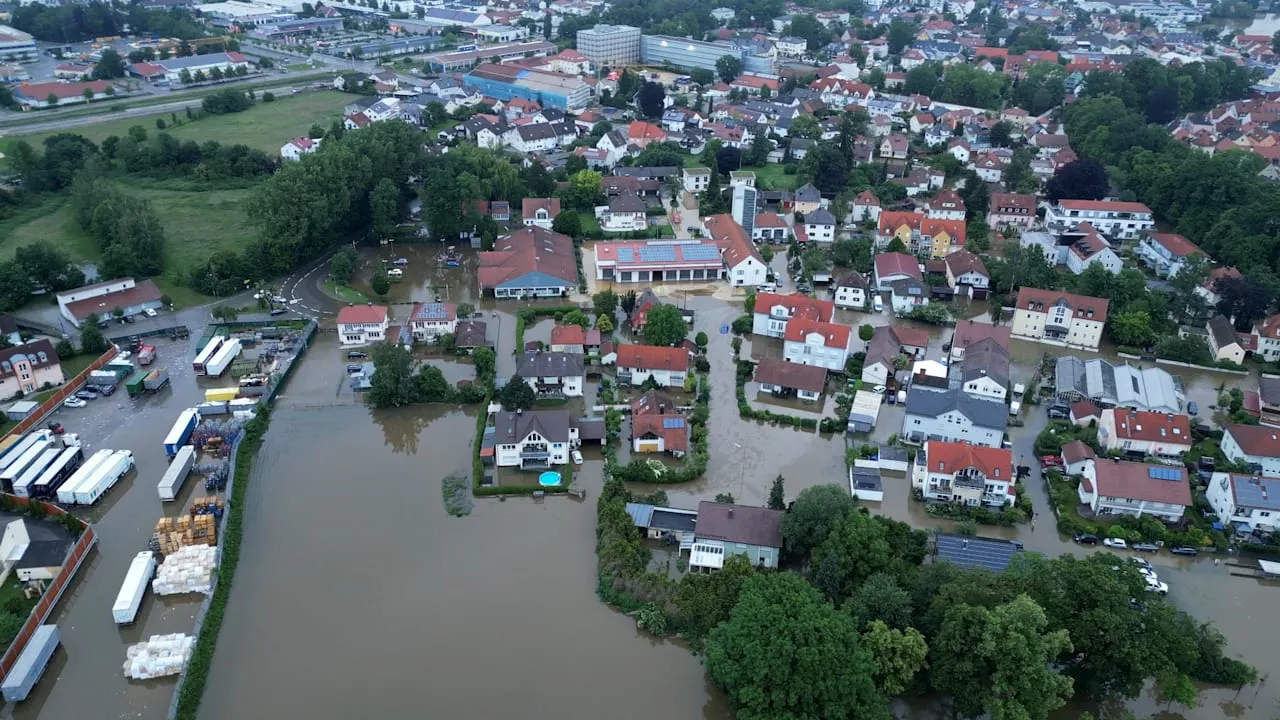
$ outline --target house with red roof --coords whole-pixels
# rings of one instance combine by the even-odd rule
[[[25,108],[41,108],[88,102],[84,93],[89,92],[93,101],[105,99],[116,91],[109,81],[99,81],[80,82],[23,83],[11,88],[14,99]]]
[[[292,139],[281,147],[280,154],[282,160],[297,161],[301,159],[302,155],[314,153],[318,150],[324,138],[312,138],[304,136],[300,136]]]
[[[599,330],[591,329],[585,329],[576,324],[558,325],[552,328],[550,339],[550,351],[579,354],[586,354],[598,351],[601,344],[601,334]]]
[[[688,374],[690,360],[688,351],[681,347],[664,347],[629,344],[624,343],[617,346],[617,381],[619,385],[639,386],[651,379],[659,387],[682,387]]]
[[[756,287],[765,283],[768,271],[768,267],[754,242],[747,237],[746,230],[734,220],[731,215],[724,214],[705,218],[704,224],[711,239],[720,250],[722,260],[729,283],[736,287]]]
[[[1058,291],[1043,290],[1024,286],[1020,288],[1016,299],[1012,331],[1013,337],[1051,344],[1097,351],[1108,313],[1109,300]]]
[[[522,220],[525,227],[539,227],[545,230],[551,230],[555,219],[561,211],[561,202],[559,198],[527,198],[522,199]]]
[[[1168,278],[1175,276],[1192,256],[1203,253],[1196,245],[1180,234],[1172,233],[1148,233],[1135,248],[1135,254],[1139,260],[1155,271],[1158,276]]]
[[[881,206],[877,197],[869,190],[865,190],[856,197],[852,206],[851,215],[852,222],[862,222],[869,221],[878,223],[881,215]]]
[[[828,370],[815,365],[807,365],[770,358],[764,358],[756,365],[753,376],[759,387],[759,392],[783,396],[793,395],[802,400],[817,401],[824,392]]]
[[[1012,450],[988,447],[958,442],[946,442],[930,440],[918,451],[911,469],[912,487],[922,492],[926,500],[953,503],[968,506],[986,506],[998,508],[1013,505],[1016,497]]]
[[[669,453],[677,457],[683,456],[688,450],[690,438],[690,426],[673,398],[657,390],[649,390],[632,402],[630,427],[632,442],[632,451],[636,453]]]
[[[651,143],[658,142],[665,142],[668,138],[666,133],[660,126],[641,121],[633,121],[627,128],[627,141],[642,149]]]
[[[1098,443],[1108,451],[1119,450],[1128,456],[1140,458],[1150,456],[1174,460],[1180,459],[1183,453],[1191,451],[1192,442],[1190,418],[1186,415],[1118,408],[1102,410],[1098,426]]]
[[[821,367],[833,371],[843,371],[849,352],[851,328],[847,325],[800,317],[788,322],[784,334],[784,358],[787,362]]]
[[[875,288],[882,290],[888,290],[894,281],[906,279],[923,280],[918,259],[904,252],[879,253],[874,259],[873,277]],[[882,218],[887,215],[892,213],[883,213]]]
[[[366,305],[349,305],[341,309],[336,320],[341,347],[358,347],[385,340],[389,320],[388,307],[368,304]]]
[[[1167,522],[1179,521],[1193,502],[1186,468],[1180,465],[1158,465],[1100,458],[1083,462],[1084,472],[1078,488],[1079,502],[1089,506],[1096,516],[1123,515],[1136,517],[1153,516]]]
[[[988,226],[993,229],[1000,229],[1015,227],[1025,230],[1031,228],[1038,220],[1036,212],[1036,196],[1032,194],[998,193],[991,193],[990,205],[987,217]]]
[[[494,250],[480,252],[477,276],[482,294],[491,293],[498,299],[516,299],[542,297],[563,297],[578,286],[578,270],[572,239],[565,235],[534,227],[526,227],[496,239]]]
[[[790,321],[794,319],[802,319],[824,323],[832,322],[835,308],[832,301],[817,299],[798,293],[787,295],[771,293],[757,293],[753,316],[752,334],[784,339]]]

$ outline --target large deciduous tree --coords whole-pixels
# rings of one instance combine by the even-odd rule
[[[512,376],[499,393],[498,398],[504,409],[511,411],[530,409],[535,405],[537,398],[534,390],[520,375]]]
[[[1109,179],[1105,168],[1095,160],[1085,158],[1071,162],[1059,168],[1046,185],[1046,193],[1051,203],[1062,199],[1100,200],[1108,195],[1110,190]]]
[[[891,717],[886,702],[873,683],[874,669],[870,653],[862,647],[852,619],[828,605],[814,588],[792,572],[755,575],[744,582],[740,598],[728,620],[711,631],[706,644],[706,663],[711,679],[726,692],[741,720],[848,718],[879,720]]]
[[[637,105],[644,116],[651,119],[661,118],[664,110],[665,90],[660,83],[649,81],[642,85],[636,97]]]
[[[375,348],[372,354],[375,370],[368,396],[369,402],[378,408],[399,407],[413,402],[417,394],[412,366],[413,362],[410,352],[398,344],[384,344]]]
[[[812,551],[813,583],[831,600],[838,603],[848,597],[870,576],[887,568],[891,560],[891,549],[885,538],[883,529],[870,514],[860,509],[849,510],[837,521],[823,542]]]
[[[715,64],[716,68],[716,72],[723,82],[729,83],[736,79],[742,73],[743,67],[742,59],[732,55],[724,55],[717,59]]]
[[[647,314],[643,334],[646,344],[658,346],[673,346],[685,339],[688,329],[684,321],[682,311],[676,305],[664,304],[650,309]]]
[[[812,551],[823,543],[842,518],[857,506],[856,500],[842,487],[828,484],[806,488],[799,493],[790,510],[782,519],[780,529],[788,550],[795,557],[807,559]]]
[[[861,637],[862,644],[871,653],[877,689],[884,695],[891,697],[901,694],[911,682],[917,673],[927,665],[928,648],[924,637],[918,630],[909,627],[903,630],[890,627],[882,621],[873,620]]]

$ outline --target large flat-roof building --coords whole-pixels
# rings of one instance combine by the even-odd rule
[[[520,98],[536,102],[543,106],[564,110],[579,110],[587,107],[594,101],[591,86],[580,77],[510,65],[486,63],[478,66],[464,77],[466,84],[489,96],[505,101]]]
[[[637,27],[622,25],[601,25],[581,30],[576,35],[577,49],[595,64],[611,66],[633,64],[641,60],[641,31]]]
[[[0,62],[8,63],[19,62],[30,62],[38,59],[38,51],[33,36],[7,25],[0,25]]]
[[[703,281],[722,278],[724,274],[724,263],[716,243],[709,241],[666,241],[599,243],[595,247],[597,279],[624,283],[639,282]]]
[[[476,49],[436,53],[427,56],[426,61],[431,72],[448,72],[468,69],[480,63],[489,62],[501,62],[528,57],[544,57],[560,49],[553,43],[542,41],[536,41],[481,47]]]
[[[659,65],[667,63],[678,68],[716,70],[716,62],[726,54],[742,60],[744,55],[740,48],[729,43],[719,42],[708,42],[662,35],[644,35],[641,42],[641,58],[648,65]]]

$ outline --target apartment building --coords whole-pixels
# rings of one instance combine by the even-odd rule
[[[587,29],[579,30],[576,35],[577,49],[595,64],[603,66],[614,66],[638,63],[641,57],[641,30],[637,27],[622,25],[607,25],[601,24]]]
[[[1047,208],[1044,225],[1052,232],[1061,233],[1073,230],[1082,222],[1086,222],[1112,239],[1134,239],[1154,228],[1153,212],[1144,204],[1135,202],[1079,200],[1062,199]]]
[[[1050,291],[1024,287],[1019,290],[1016,302],[1011,336],[1044,343],[1097,351],[1107,317],[1108,300],[1057,291]]]

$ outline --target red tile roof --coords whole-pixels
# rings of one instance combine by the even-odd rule
[[[928,472],[951,475],[968,468],[975,468],[989,479],[1013,482],[1014,478],[1012,453],[1009,449],[984,447],[965,443],[959,443],[928,441],[925,446]]]
[[[50,94],[56,96],[59,100],[82,97],[85,89],[91,89],[95,95],[104,93],[112,84],[106,81],[90,81],[90,82],[22,84],[15,88],[20,94],[34,101],[45,101]]]
[[[878,279],[901,274],[918,280],[922,279],[918,260],[908,254],[892,252],[894,253],[882,253],[874,257],[875,274]]]
[[[1192,444],[1190,420],[1186,415],[1175,415],[1156,412],[1116,409],[1103,411],[1113,414],[1117,440],[1161,441],[1188,445]]]
[[[533,218],[539,209],[544,209],[548,213],[549,217],[554,219],[560,212],[561,208],[561,202],[559,198],[527,198],[522,199],[522,218]]]
[[[586,331],[579,325],[571,324],[569,325],[558,325],[552,328],[550,339],[550,345],[584,345],[586,340]]]
[[[798,293],[783,295],[771,293],[757,293],[754,313],[769,314],[773,307],[780,306],[786,308],[791,319],[804,318],[825,322],[829,322],[834,317],[834,305],[832,301],[821,300]]]
[[[848,349],[851,329],[849,326],[833,323],[816,321],[805,318],[797,318],[787,323],[784,336],[785,341],[804,343],[808,335],[816,333],[823,337],[823,343],[825,347],[833,348]]]
[[[1193,502],[1185,467],[1102,460],[1094,463],[1095,487],[1099,496],[1190,506]],[[1160,474],[1167,472],[1179,475],[1179,480],[1167,480],[1150,477],[1152,468],[1160,468]]]
[[[1001,349],[1008,351],[1011,337],[1011,326],[998,326],[966,320],[958,323],[952,339],[952,347],[963,349],[985,339],[993,339]]]
[[[1058,204],[1063,208],[1069,210],[1140,213],[1152,214],[1152,210],[1144,204],[1135,202],[1082,200],[1073,199],[1061,199]]]
[[[338,325],[349,324],[379,324],[387,320],[388,307],[376,305],[351,305],[343,308],[339,311],[336,321]]]
[[[945,233],[950,239],[950,245],[954,247],[963,247],[966,242],[966,225],[964,220],[947,220],[927,218],[921,222],[920,231],[923,236],[935,238]]]
[[[1149,236],[1152,240],[1166,249],[1176,257],[1184,257],[1201,252],[1197,246],[1182,235],[1174,233],[1150,233]]]
[[[67,304],[67,309],[77,320],[85,318],[94,313],[101,315],[110,314],[117,306],[122,309],[146,303],[158,302],[163,294],[151,279],[144,279],[131,288],[73,302]]]
[[[527,274],[538,272],[543,273],[571,285],[577,285],[577,266],[572,239],[565,235],[536,227],[527,227],[498,238],[494,250],[479,253],[480,266],[477,273],[481,289],[491,289]]]
[[[765,264],[756,246],[747,235],[745,230],[728,213],[705,218],[704,224],[712,240],[721,248],[724,261],[730,268],[734,267],[749,258],[754,258],[763,265]]]
[[[1109,300],[1056,291],[1043,290],[1035,288],[1023,287],[1018,292],[1015,310],[1028,310],[1044,313],[1057,302],[1065,302],[1075,317],[1100,322],[1106,322]]]
[[[1224,432],[1228,433],[1247,455],[1262,457],[1280,457],[1280,430],[1268,426],[1227,424],[1223,426]]]
[[[1096,454],[1091,447],[1082,441],[1077,439],[1070,442],[1062,446],[1062,458],[1068,464],[1073,464],[1080,461],[1091,459],[1096,459]]]
[[[687,371],[689,364],[689,356],[687,351],[681,348],[626,344],[620,344],[617,349],[617,367],[622,368],[634,368],[642,370],[666,370]]]
[[[631,417],[631,434],[633,439],[647,435],[651,435],[663,438],[666,452],[687,452],[689,447],[689,440],[690,428],[688,421],[682,416],[675,413],[673,409],[668,409],[666,414],[649,413]],[[673,418],[680,419],[681,423],[667,423],[666,421]],[[668,427],[669,424],[678,426]]]
[[[896,234],[904,225],[913,231],[919,231],[925,216],[921,213],[915,212],[885,211],[880,213],[878,224],[879,232],[884,235]]]

